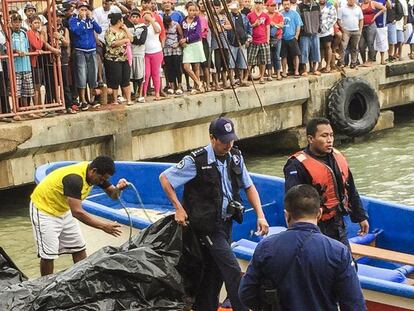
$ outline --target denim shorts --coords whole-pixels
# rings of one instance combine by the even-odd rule
[[[247,50],[245,46],[240,47],[236,47],[229,45],[230,49],[229,50],[231,54],[229,56],[229,68],[232,69],[247,69],[247,62],[246,64],[247,58]]]
[[[397,32],[396,25],[394,24],[387,24],[388,34],[388,44],[397,44]]]
[[[88,52],[80,51],[75,49],[75,64],[74,62],[76,77],[76,84],[77,88],[84,89],[88,84],[90,88],[97,88],[97,62],[96,51]]]
[[[321,58],[320,51],[320,42],[319,38],[317,34],[313,34],[315,35],[307,36],[301,36],[299,42],[299,46],[301,51],[300,62],[302,64],[307,64],[309,61],[314,62],[320,62]]]

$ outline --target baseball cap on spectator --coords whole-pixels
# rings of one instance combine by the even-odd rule
[[[37,11],[36,7],[31,3],[29,2],[27,2],[24,7],[24,12],[25,12],[29,9],[33,9],[33,10]]]
[[[239,7],[239,3],[236,1],[234,1],[232,2],[228,5],[229,10],[230,9],[237,9]]]
[[[237,140],[238,139],[235,133],[234,125],[232,121],[227,118],[221,117],[214,120],[210,123],[209,132],[212,135],[221,142],[225,144],[226,144],[233,140]]]
[[[60,9],[56,10],[56,15],[59,17],[64,17],[66,15],[66,11],[63,9]]]
[[[274,0],[267,0],[266,5],[267,6],[269,6],[276,5],[276,1]]]
[[[85,7],[89,9],[90,11],[91,9],[90,5],[86,2],[79,2],[77,5],[77,9],[79,9],[83,7]]]

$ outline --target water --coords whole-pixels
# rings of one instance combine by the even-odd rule
[[[344,153],[348,160],[355,183],[360,194],[374,197],[385,200],[414,206],[414,166],[411,164],[414,160],[414,120],[402,122],[393,129],[377,133],[371,135],[368,141],[352,144],[343,145],[339,147],[340,151]],[[246,165],[250,171],[270,175],[279,176],[283,176],[283,167],[287,160],[290,154],[278,155],[262,156],[258,155],[252,156],[246,156]]]
[[[371,135],[370,140],[354,144],[342,145],[339,149],[347,156],[358,189],[361,194],[414,206],[414,160],[414,116],[410,115],[411,120],[399,123],[394,129]],[[0,246],[4,248],[19,268],[31,278],[39,276],[38,260],[36,253],[29,216],[29,197],[34,185],[0,192]],[[289,154],[260,155],[245,154],[247,167],[252,172],[278,176],[283,176],[283,167]],[[55,263],[55,270],[61,270],[71,265],[71,256],[63,255]],[[104,233],[100,238],[105,237]]]

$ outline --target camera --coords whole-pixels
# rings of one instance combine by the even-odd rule
[[[245,209],[245,208],[240,202],[232,200],[233,201],[230,201],[227,207],[227,214],[231,215],[231,218],[240,224],[243,222],[243,216]]]

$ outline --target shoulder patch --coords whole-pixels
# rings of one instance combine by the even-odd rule
[[[239,165],[241,160],[239,155],[235,154],[233,156],[232,154],[232,159],[235,165]]]
[[[185,164],[185,160],[183,159],[178,163],[176,164],[176,168],[179,169],[180,169],[184,168]]]

